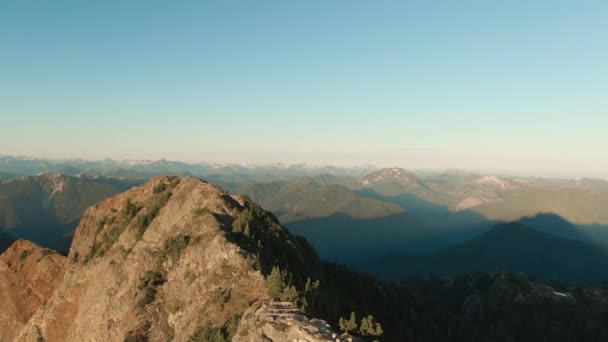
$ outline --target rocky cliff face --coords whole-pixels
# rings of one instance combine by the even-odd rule
[[[0,277],[3,289],[14,289],[23,282],[28,289],[15,300],[14,310],[0,309],[0,317],[11,316],[3,328],[2,340],[33,341],[42,338],[46,341],[186,341],[190,338],[215,334],[231,340],[238,331],[239,341],[255,341],[264,338],[264,315],[249,314],[240,322],[244,313],[263,310],[263,304],[271,297],[264,277],[260,271],[278,258],[272,251],[273,244],[260,245],[262,240],[270,238],[274,244],[294,245],[293,237],[284,232],[274,217],[258,208],[245,197],[227,195],[220,189],[200,180],[189,178],[157,177],[138,187],[110,198],[86,210],[76,232],[67,260],[56,254],[41,256],[48,253],[24,242],[16,243],[3,257],[2,272],[7,277]],[[273,332],[273,341],[289,340],[288,333],[280,329]],[[20,261],[20,252],[31,249],[35,251]],[[7,296],[8,291],[1,291],[0,296]],[[27,307],[20,308],[20,303],[28,303]],[[317,340],[310,333],[309,341]]]
[[[65,267],[66,258],[48,249],[45,249],[25,240],[19,240],[0,256],[0,304],[0,341],[11,341],[15,339],[17,334],[30,319],[41,305],[45,304],[52,295],[62,279]]]

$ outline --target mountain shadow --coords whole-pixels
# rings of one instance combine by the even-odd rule
[[[453,212],[446,207],[420,198],[411,194],[403,194],[395,196],[383,196],[370,189],[350,190],[343,186],[335,185],[321,185],[313,179],[304,177],[287,182],[277,182],[258,184],[245,184],[231,191],[246,194],[261,203],[283,221],[291,231],[308,239],[324,259],[341,263],[350,264],[378,258],[389,253],[424,253],[472,238],[491,228],[496,223],[487,220],[480,214],[470,211]]]
[[[608,249],[602,246],[564,238],[535,230],[518,223],[498,224],[488,232],[469,241],[442,249],[426,255],[390,255],[358,268],[383,279],[393,280],[432,275],[439,276],[472,272],[483,272],[501,270],[512,272],[522,272],[543,279],[560,281],[568,283],[583,282],[599,282],[608,280]]]
[[[529,227],[542,232],[570,239],[584,242],[604,245],[608,245],[608,226],[604,225],[591,225],[575,224],[554,213],[540,213],[534,216],[525,217],[517,221]]]
[[[384,196],[376,192],[372,189],[364,189],[355,192],[361,195],[370,198],[394,204],[403,208],[419,222],[425,226],[430,227],[434,230],[441,233],[432,245],[435,249],[441,247],[468,240],[488,230],[499,222],[488,219],[481,214],[470,210],[452,211],[447,206],[429,201],[412,194],[407,193],[394,196]]]
[[[586,242],[591,242],[590,237],[583,232],[580,228],[558,215],[553,213],[540,213],[534,216],[521,218],[517,222],[541,232],[547,233],[574,240]]]
[[[592,242],[608,246],[608,226],[600,224],[584,224],[582,225],[576,225],[587,238]]]
[[[387,253],[397,253],[406,251],[413,252],[421,252],[433,248],[436,244],[436,240],[441,238],[439,232],[418,222],[407,212],[394,215],[367,219],[355,218],[342,214],[336,214],[325,217],[303,219],[286,224],[290,231],[307,239],[314,247],[322,258],[331,261],[348,264],[381,257]]]

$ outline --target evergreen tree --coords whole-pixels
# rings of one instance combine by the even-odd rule
[[[357,331],[358,326],[355,313],[351,311],[350,318],[347,320],[343,318],[340,318],[339,323],[339,325],[340,329],[346,333],[350,333],[356,331]]]
[[[295,286],[291,285],[286,287],[285,287],[280,297],[281,301],[285,301],[294,302],[298,299],[299,295],[297,290]]]
[[[376,322],[375,321],[373,317],[374,316],[369,315],[366,317],[362,318],[359,329],[359,334],[363,335],[364,336],[370,336],[377,337],[382,335],[383,331],[380,324]]]
[[[310,278],[307,278],[305,285],[304,290],[301,294],[298,300],[301,311],[306,314],[309,313],[310,307],[309,309],[309,304],[314,305],[315,296],[320,284],[319,280],[312,282]]]
[[[286,286],[284,281],[284,277],[283,273],[278,266],[274,266],[269,276],[267,277],[266,282],[270,292],[270,295],[274,298],[279,298],[281,297]]]

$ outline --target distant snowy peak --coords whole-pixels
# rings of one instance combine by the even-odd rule
[[[157,161],[141,159],[135,159],[133,160],[124,160],[119,163],[120,166],[128,168],[132,168],[140,166],[148,166],[156,164],[162,163],[162,160]]]
[[[517,186],[517,182],[503,178],[495,176],[483,176],[470,183],[474,185],[484,186],[488,186],[503,189],[507,189],[512,188]]]
[[[395,167],[396,168],[387,168],[379,170],[368,175],[360,179],[360,183],[365,186],[370,187],[377,184],[388,183],[397,183],[411,185],[417,185],[420,181],[416,176],[404,169]]]
[[[156,162],[149,160],[128,160],[123,163],[123,165],[132,167],[135,166],[139,166],[150,165]]]

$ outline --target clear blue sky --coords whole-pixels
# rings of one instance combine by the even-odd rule
[[[608,175],[608,1],[596,1],[167,1],[54,0],[50,1],[5,0],[0,3],[0,153],[33,155],[45,157],[138,158],[248,162],[300,161],[398,165],[413,168],[461,168],[597,174]]]

